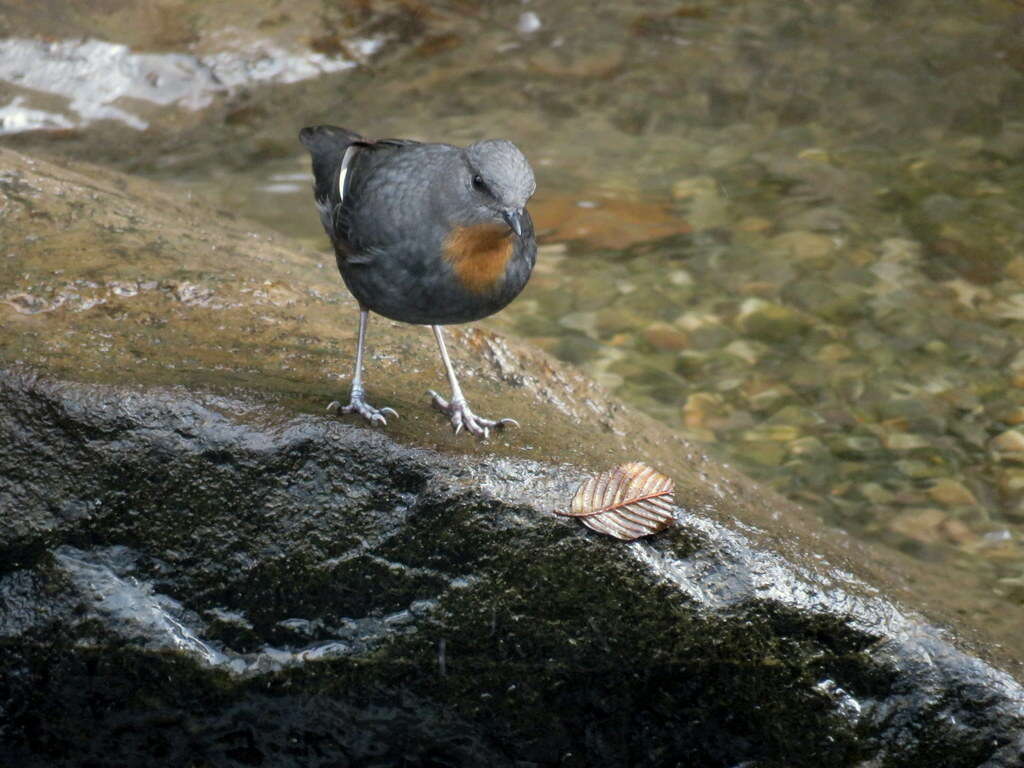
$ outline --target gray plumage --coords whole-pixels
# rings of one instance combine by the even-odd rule
[[[324,226],[335,247],[339,270],[350,291],[364,307],[395,320],[420,324],[444,324],[470,322],[492,314],[507,305],[524,288],[536,259],[536,247],[532,222],[524,208],[535,189],[534,173],[520,150],[508,140],[481,140],[467,148],[402,140],[366,140],[352,132],[329,125],[303,129],[299,137],[312,154],[315,180],[314,194]],[[505,227],[512,216],[521,226],[503,279],[493,292],[480,293],[466,289],[455,277],[452,265],[443,257],[445,242],[456,228],[490,224]],[[343,191],[337,184],[342,160],[349,147],[356,148],[346,169]]]
[[[333,244],[341,276],[360,306],[357,348],[349,403],[332,402],[327,408],[360,415],[372,424],[386,425],[388,416],[398,417],[392,408],[377,408],[367,403],[362,378],[363,352],[370,311],[404,322],[431,325],[452,390],[450,400],[430,391],[433,406],[448,416],[456,434],[463,429],[485,439],[491,430],[515,424],[513,419],[487,419],[474,414],[465,399],[446,349],[441,325],[477,320],[500,310],[522,291],[534,266],[537,250],[532,221],[524,207],[535,191],[534,172],[517,146],[505,140],[483,140],[466,148],[401,140],[368,140],[348,130],[332,126],[304,127],[299,138],[312,154],[315,200],[324,227]]]

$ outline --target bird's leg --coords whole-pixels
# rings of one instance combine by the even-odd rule
[[[510,424],[519,425],[515,420],[508,418],[493,420],[476,416],[470,409],[463,395],[446,348],[441,327],[437,325],[431,325],[433,330],[452,391],[451,400],[447,401],[431,389],[429,391],[434,407],[449,416],[456,435],[464,428],[473,435],[487,439],[491,427],[501,429]]]
[[[348,405],[342,406],[339,401],[333,401],[327,407],[328,411],[339,410],[344,414],[358,413],[372,424],[386,425],[385,415],[389,413],[397,418],[397,412],[388,407],[377,409],[367,403],[364,398],[365,394],[362,382],[362,369],[366,330],[369,312],[365,308],[360,307],[358,334],[355,368],[351,388],[350,401]]]

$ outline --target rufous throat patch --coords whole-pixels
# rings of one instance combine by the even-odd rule
[[[451,265],[457,277],[466,289],[475,293],[485,293],[497,290],[504,278],[507,265],[513,253],[514,245],[511,230],[501,225],[484,224],[455,228],[444,241],[444,257]]]

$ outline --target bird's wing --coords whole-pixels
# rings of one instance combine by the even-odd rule
[[[424,144],[418,141],[406,139],[377,139],[366,143],[370,146],[385,147],[389,146],[400,147],[421,146]]]
[[[330,213],[336,239],[342,242],[353,256],[361,253],[369,257],[381,251],[393,251],[399,240],[410,240],[410,232],[427,242],[435,238],[436,222],[431,210],[431,191],[437,180],[437,166],[450,150],[446,145],[428,145],[412,141],[388,139],[354,144],[345,175],[337,189],[338,198]]]

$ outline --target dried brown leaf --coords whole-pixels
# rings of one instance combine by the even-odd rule
[[[674,482],[670,478],[640,462],[630,462],[587,479],[576,492],[569,512],[560,514],[578,517],[591,529],[624,540],[631,540],[663,530],[674,522],[673,505]]]

